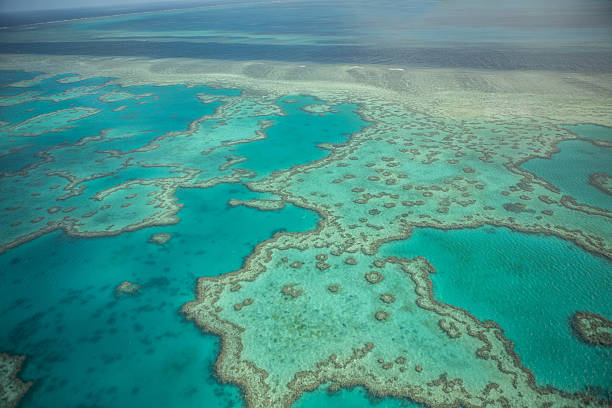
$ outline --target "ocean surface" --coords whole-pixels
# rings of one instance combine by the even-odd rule
[[[373,123],[362,116],[359,103],[328,103],[308,94],[289,94],[273,99],[242,90],[190,84],[123,86],[114,78],[99,76],[80,77],[68,67],[62,74],[16,70],[0,70],[0,262],[0,352],[28,356],[19,377],[33,382],[20,407],[238,407],[247,404],[238,386],[220,382],[214,368],[220,349],[219,338],[186,320],[180,308],[195,298],[197,278],[219,276],[239,269],[260,243],[283,234],[316,230],[322,217],[315,209],[293,205],[274,192],[258,193],[247,184],[325,158]],[[8,14],[1,17],[0,52],[10,54],[210,59],[228,61],[266,61],[523,71],[532,70],[609,74],[612,67],[612,7],[607,0],[520,2],[498,7],[488,2],[390,1],[341,1],[336,2],[226,3],[207,8],[169,10],[124,8]],[[522,365],[533,372],[537,386],[551,386],[567,393],[587,393],[609,402],[612,398],[612,353],[609,348],[582,343],[571,330],[571,314],[580,309],[612,319],[612,263],[609,258],[560,237],[485,224],[449,230],[415,227],[407,238],[382,244],[380,256],[425,257],[437,270],[431,277],[435,299],[466,310],[480,320],[494,320],[513,343]],[[578,138],[557,143],[557,153],[524,161],[520,167],[595,211],[612,211],[611,195],[588,181],[593,174],[612,174],[611,128],[594,124],[557,123]],[[378,398],[361,386],[330,392],[326,384],[303,394],[294,407],[422,407],[408,399]],[[123,281],[140,284],[137,294],[116,292]],[[272,208],[232,204],[232,200],[272,203]],[[150,241],[155,234],[170,234],[170,240],[161,244]]]
[[[607,0],[590,0],[585,3],[573,0],[531,2],[523,0],[502,6],[479,0],[442,4],[434,0],[389,1],[340,0],[332,3],[320,1],[259,2],[251,5],[245,2],[227,3],[210,7],[138,14],[121,9],[107,10],[108,14],[122,15],[81,20],[82,15],[66,16],[78,19],[68,23],[31,26],[7,26],[0,33],[0,47],[4,53],[36,53],[57,55],[134,56],[156,58],[195,58],[238,61],[259,60],[324,63],[405,65],[412,66],[514,70],[529,69],[547,69],[576,72],[608,72],[612,62],[612,49],[610,45],[612,8]],[[52,12],[47,21],[55,20],[57,12]]]

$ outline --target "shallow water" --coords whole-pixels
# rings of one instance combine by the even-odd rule
[[[292,406],[296,408],[313,408],[331,406],[341,408],[348,408],[368,406],[372,406],[378,408],[422,408],[425,406],[406,400],[388,398],[384,399],[375,397],[369,393],[362,387],[355,387],[351,389],[343,389],[331,393],[322,385],[316,390],[311,392],[307,392]]]

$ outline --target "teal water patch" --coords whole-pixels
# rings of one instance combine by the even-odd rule
[[[515,343],[515,348],[524,366],[532,370],[539,385],[549,384],[568,392],[587,391],[606,399],[612,398],[612,350],[583,344],[572,335],[569,318],[577,310],[594,312],[612,319],[612,262],[584,251],[572,244],[555,237],[523,234],[504,228],[483,227],[475,229],[448,230],[416,229],[409,239],[384,244],[378,253],[406,257],[424,256],[437,270],[432,276],[434,295],[437,300],[466,309],[481,320],[492,319],[502,327],[507,337]]]
[[[305,231],[315,227],[318,219],[315,213],[289,205],[280,211],[261,211],[246,207],[231,207],[226,204],[230,198],[246,200],[259,197],[240,184],[227,184],[208,189],[180,190],[176,195],[184,207],[179,213],[181,220],[177,225],[151,228],[108,238],[74,239],[58,232],[44,236],[0,255],[0,287],[2,330],[0,334],[0,351],[28,355],[22,377],[36,382],[23,401],[23,407],[75,406],[178,406],[183,407],[222,406],[241,406],[242,398],[235,387],[219,384],[212,378],[211,367],[218,353],[218,341],[214,336],[202,335],[199,329],[179,315],[180,306],[192,299],[196,281],[199,276],[212,276],[238,269],[256,244],[281,231]],[[115,298],[114,290],[123,280],[143,285],[138,295]],[[173,236],[164,246],[147,242],[153,233],[168,232]]]
[[[249,158],[241,167],[257,172],[258,178],[262,178],[275,171],[289,168],[300,164],[309,163],[329,155],[329,151],[316,147],[322,143],[340,144],[347,141],[351,134],[358,132],[368,124],[356,112],[359,106],[352,104],[344,104],[331,107],[332,111],[321,113],[306,112],[303,108],[309,105],[315,104],[322,105],[321,101],[310,96],[296,95],[282,98],[276,103],[282,107],[287,116],[273,117],[268,118],[274,120],[274,126],[266,130],[267,139],[250,143],[238,145],[235,150],[237,155]]]
[[[562,126],[566,129],[569,130],[577,135],[582,138],[592,140],[599,140],[612,141],[612,128],[605,126],[598,125],[592,124],[579,124],[581,125]]]
[[[590,184],[588,179],[592,174],[601,173],[612,174],[611,148],[602,147],[582,140],[569,140],[558,143],[560,152],[554,154],[548,159],[537,158],[529,160],[520,166],[544,179],[559,188],[562,194],[570,195],[579,202],[609,210],[612,210],[612,197]]]
[[[300,399],[293,404],[293,408],[319,408],[323,407],[346,408],[368,407],[383,408],[424,408],[424,406],[405,399],[384,398],[384,399],[375,397],[369,393],[362,387],[356,387],[349,389],[343,389],[336,392],[328,392],[327,388],[323,387],[319,387],[315,391],[309,392],[305,392]]]

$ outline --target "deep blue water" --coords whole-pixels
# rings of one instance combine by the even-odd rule
[[[0,75],[0,86],[8,85],[8,84],[24,80],[29,79],[40,73],[34,73],[16,70],[11,71],[2,71],[2,75]],[[21,93],[19,89],[14,89],[2,87],[0,90],[0,95],[14,94]]]

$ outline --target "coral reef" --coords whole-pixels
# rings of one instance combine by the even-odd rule
[[[612,322],[601,315],[589,312],[579,311],[574,314],[571,319],[571,325],[578,338],[585,343],[590,344],[608,347],[612,347]]]
[[[25,359],[25,356],[11,355],[4,353],[0,353],[0,406],[8,408],[12,408],[17,407],[20,401],[32,385],[32,382],[24,382],[20,379],[17,376]]]
[[[148,242],[155,243],[161,245],[165,244],[167,242],[171,239],[171,235],[167,233],[159,233],[152,235]]]

